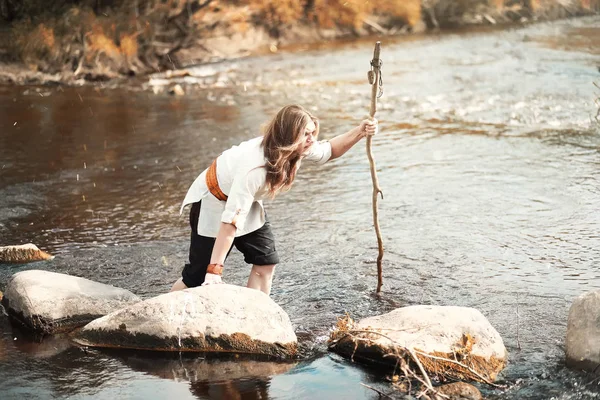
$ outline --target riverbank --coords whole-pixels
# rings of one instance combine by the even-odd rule
[[[287,46],[370,36],[387,37],[445,30],[471,26],[511,26],[600,13],[600,0],[522,0],[398,1],[382,0],[367,2],[334,0],[283,1],[276,4],[255,0],[243,2],[184,1],[168,8],[138,1],[135,6],[124,4],[101,8],[86,7],[84,2],[68,9],[52,9],[42,13],[32,5],[10,13],[10,0],[2,17],[10,22],[3,30],[4,43],[0,42],[0,84],[57,84],[82,85],[91,82],[108,82],[118,86],[134,77],[270,52],[274,53]]]

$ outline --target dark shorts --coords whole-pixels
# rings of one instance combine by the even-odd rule
[[[189,254],[189,263],[185,265],[182,274],[183,283],[188,287],[195,287],[201,285],[204,281],[207,268],[210,262],[213,248],[216,238],[207,237],[198,235],[197,228],[201,202],[197,202],[192,204],[190,212],[191,240]],[[276,251],[274,237],[267,217],[265,224],[259,229],[246,235],[240,236],[235,238],[233,244],[244,256],[245,263],[259,265],[273,265],[279,263],[279,257]],[[227,255],[231,252],[231,248]]]

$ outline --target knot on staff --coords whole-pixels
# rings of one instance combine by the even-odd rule
[[[383,95],[383,84],[381,68],[383,63],[382,59],[372,59],[371,62],[371,69],[368,73],[368,80],[370,85],[373,85],[375,83],[376,77],[375,69],[379,69],[378,90],[377,98],[381,98]]]
[[[378,218],[378,209],[377,205],[379,193],[383,200],[383,193],[380,188],[376,171],[376,166],[371,147],[372,143],[372,137],[368,136],[366,142],[367,155],[369,160],[371,174],[373,185],[372,199],[373,205],[373,220],[377,238],[379,254],[377,260],[378,282],[376,293],[380,293],[383,284],[382,279],[383,244],[380,229]],[[383,84],[381,72],[382,61],[380,58],[381,44],[378,40],[375,45],[373,58],[370,63],[371,67],[368,73],[368,79],[371,89],[370,117],[374,119],[377,109],[377,99],[383,95]]]

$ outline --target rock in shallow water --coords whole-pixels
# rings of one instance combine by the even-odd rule
[[[450,400],[481,400],[482,398],[481,392],[475,387],[469,384],[462,382],[456,382],[454,383],[447,384],[436,388],[438,392],[445,395],[449,397]]]
[[[95,319],[128,305],[139,302],[139,298],[127,290],[69,275],[40,270],[29,270],[14,274],[8,282],[2,301],[7,312],[26,327],[36,332],[47,334],[66,331],[82,326]]]
[[[567,365],[574,368],[581,369],[600,374],[600,290],[596,290],[579,296],[574,300],[569,312],[566,340],[566,359]]]
[[[76,341],[81,344],[96,347],[125,348],[167,351],[227,352],[269,355],[284,358],[295,355],[297,350],[297,339],[288,316],[270,297],[260,291],[232,285],[223,284],[193,288],[165,294],[128,307],[98,319],[85,326],[76,336]]]
[[[485,317],[476,309],[464,307],[419,305],[400,308],[386,314],[364,319],[344,330],[335,331],[332,335],[330,349],[344,356],[363,361],[388,364],[396,364],[397,354],[408,359],[404,348],[413,349],[427,372],[434,375],[438,374],[458,380],[470,379],[480,381],[494,381],[497,375],[505,366],[507,355],[502,338]],[[463,367],[458,363],[468,366],[471,370]]]
[[[33,244],[29,243],[28,244],[13,246],[8,246],[0,247],[0,263],[24,263],[36,261],[50,260],[55,257],[41,250]]]

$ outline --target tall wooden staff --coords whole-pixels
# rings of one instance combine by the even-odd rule
[[[375,161],[371,150],[372,136],[368,136],[366,140],[366,149],[370,165],[370,169],[373,185],[372,199],[373,207],[373,217],[374,225],[377,237],[378,247],[379,252],[377,260],[378,281],[376,293],[380,293],[383,284],[382,279],[383,244],[381,234],[378,218],[378,209],[377,205],[379,193],[383,200],[383,193],[380,188],[376,170]],[[374,119],[377,109],[377,99],[383,94],[381,72],[382,61],[380,59],[381,42],[376,41],[373,58],[371,62],[371,68],[368,73],[368,78],[371,89],[370,117]]]

